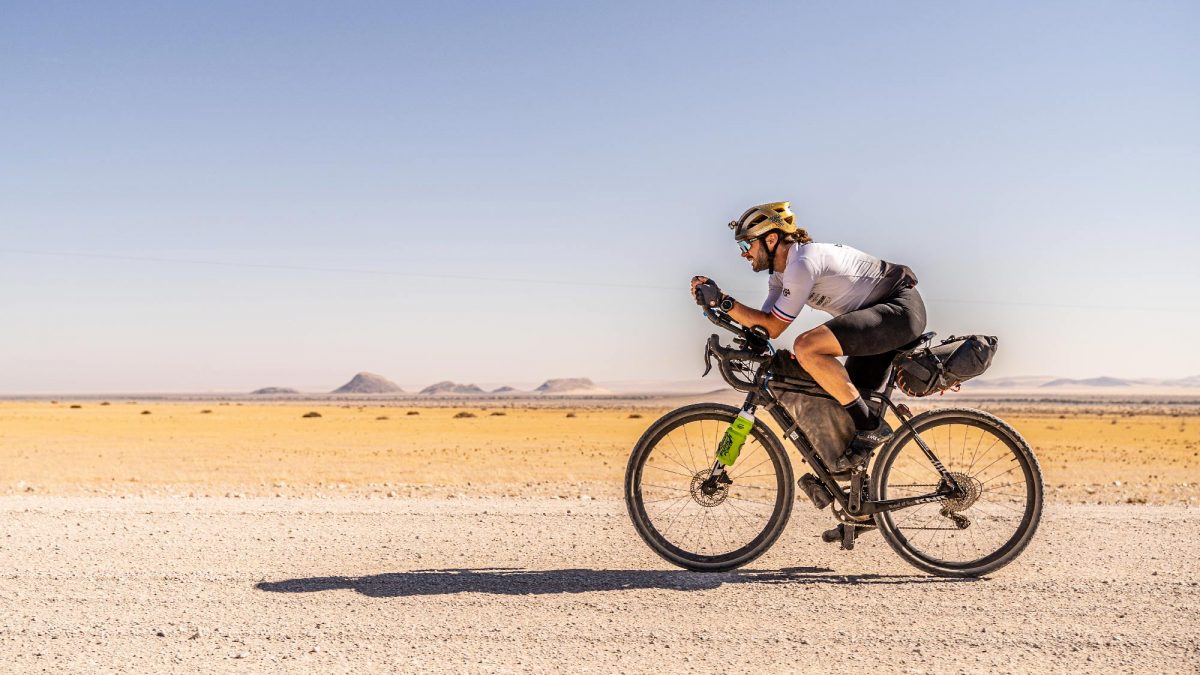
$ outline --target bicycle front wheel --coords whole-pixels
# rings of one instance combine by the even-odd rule
[[[878,456],[872,474],[872,497],[881,501],[936,493],[941,483],[941,475],[917,443],[918,435],[963,490],[962,496],[937,500],[895,511],[877,513],[874,519],[883,537],[900,556],[913,565],[934,575],[953,577],[975,577],[995,571],[1014,560],[1030,542],[1039,524],[1043,501],[1043,481],[1036,457],[1020,434],[1002,420],[982,411],[967,409],[943,409],[923,413],[910,420],[917,436],[903,426]]]
[[[713,494],[707,494],[700,488],[714,464],[718,444],[741,409],[721,404],[699,404],[674,410],[652,424],[635,446],[626,470],[625,489],[626,503],[635,528],[650,548],[672,564],[696,571],[726,571],[746,564],[763,554],[780,535],[790,514],[794,491],[791,464],[777,437],[759,420],[753,427],[736,462],[726,470],[732,483],[720,485]]]

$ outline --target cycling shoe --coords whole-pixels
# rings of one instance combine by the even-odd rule
[[[848,471],[868,460],[872,452],[891,438],[894,432],[882,417],[875,428],[871,429],[858,431],[851,441],[847,450],[838,460],[832,468],[836,472]]]

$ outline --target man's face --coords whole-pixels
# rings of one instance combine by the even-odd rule
[[[757,273],[769,269],[769,262],[766,247],[762,238],[751,240],[749,249],[741,253],[742,257],[750,262],[753,271]],[[768,238],[776,235],[771,234]]]

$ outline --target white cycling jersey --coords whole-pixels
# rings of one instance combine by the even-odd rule
[[[821,243],[795,243],[789,251],[785,268],[769,276],[769,294],[761,309],[786,322],[792,322],[806,304],[835,316],[859,309],[877,300],[894,288],[895,278],[885,277],[889,264],[880,259],[846,245]]]

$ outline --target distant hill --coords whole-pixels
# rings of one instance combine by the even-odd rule
[[[496,394],[510,393],[520,391],[515,388],[510,386],[502,386],[495,389],[490,392]]]
[[[459,384],[449,381],[442,381],[429,386],[418,392],[422,395],[455,394],[480,394],[485,393],[483,389],[473,384]]]
[[[301,393],[297,389],[282,387],[266,387],[255,390],[250,394],[255,395],[272,395],[295,394]]]
[[[1016,376],[1014,377],[1003,377],[997,378],[981,377],[964,383],[964,388],[977,389],[981,388],[998,389],[1026,389],[1040,387],[1057,378],[1042,376]]]
[[[1143,391],[1158,388],[1200,388],[1200,374],[1188,377],[1171,379],[1161,378],[1119,378],[1108,376],[1089,378],[1058,378],[1047,376],[1023,376],[990,378],[985,376],[965,383],[964,388],[975,390],[1020,390],[1029,391],[1041,389],[1119,389],[1124,391],[1133,390]]]
[[[403,391],[399,386],[381,375],[365,372],[359,372],[347,383],[330,393],[343,394],[349,393],[365,394],[399,393]]]
[[[1127,387],[1131,385],[1131,382],[1117,378],[1109,377],[1095,377],[1097,378],[1079,379],[1059,378],[1039,386],[1048,388],[1053,387],[1074,387],[1078,386],[1093,387]]]
[[[548,380],[534,390],[540,394],[560,395],[589,394],[606,394],[610,392],[598,387],[588,378],[562,378]]]

